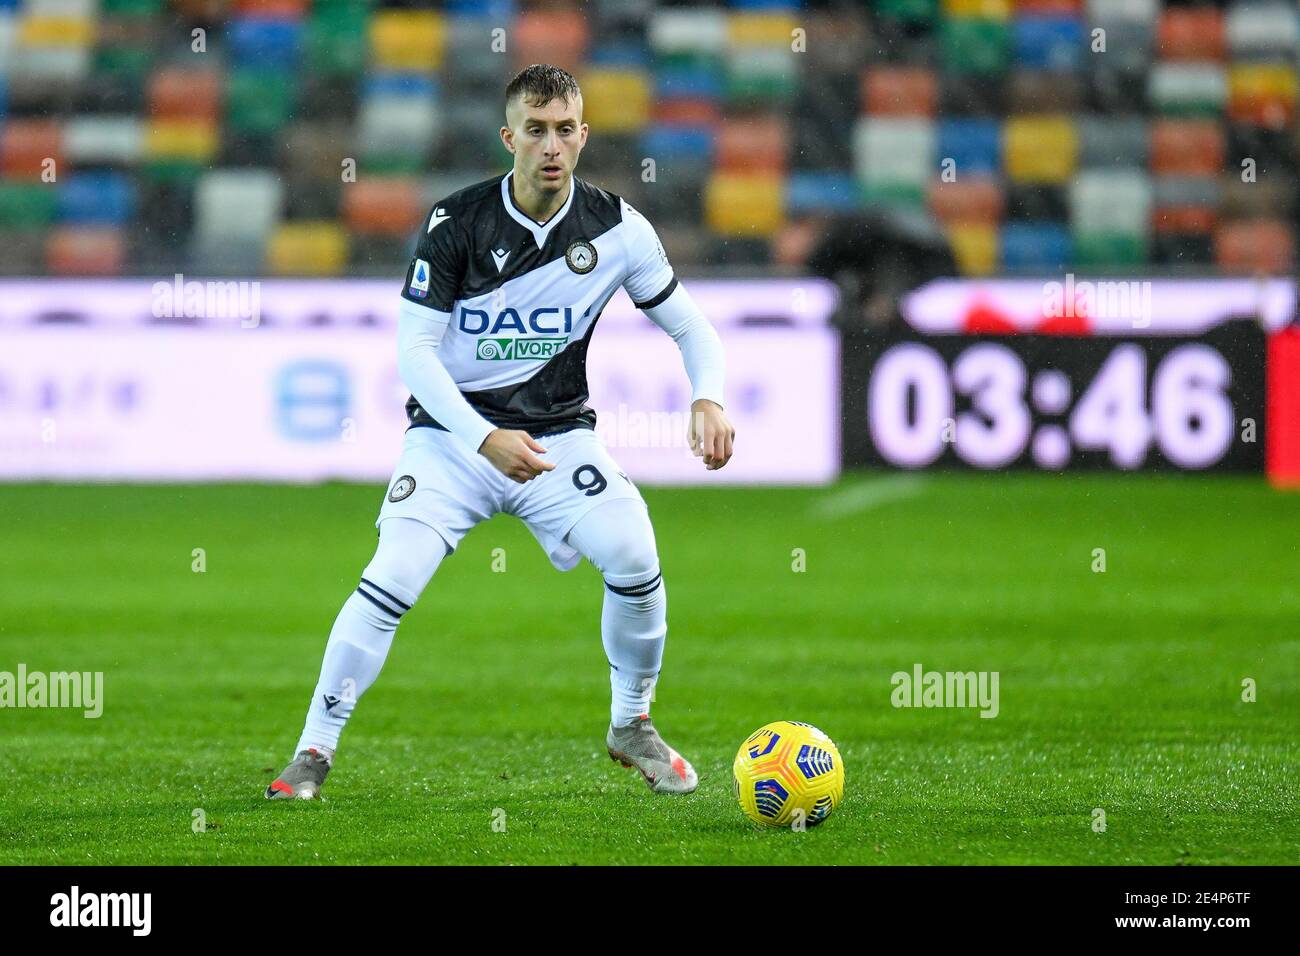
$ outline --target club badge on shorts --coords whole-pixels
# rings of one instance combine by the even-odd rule
[[[397,502],[405,499],[411,495],[416,487],[416,481],[411,475],[403,475],[394,484],[388,496],[389,502]]]
[[[568,267],[577,274],[588,274],[597,264],[597,251],[591,243],[583,239],[577,239],[568,245],[565,256]]]

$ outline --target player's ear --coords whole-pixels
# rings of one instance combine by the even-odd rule
[[[500,136],[503,143],[509,152],[514,153],[513,140],[513,131],[507,126],[500,127]]]

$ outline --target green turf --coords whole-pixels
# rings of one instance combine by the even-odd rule
[[[601,580],[591,566],[555,573],[524,526],[501,516],[471,533],[403,624],[382,678],[359,705],[321,802],[266,803],[260,792],[291,755],[331,621],[373,549],[378,487],[0,486],[0,670],[103,670],[106,704],[98,721],[57,710],[0,710],[0,863],[769,863],[1295,863],[1300,861],[1300,639],[1300,500],[1245,478],[853,475],[831,490],[647,490],[669,593],[669,642],[654,714],[666,737],[696,763],[702,787],[687,799],[657,796],[603,754],[608,685],[598,632]],[[740,741],[760,724],[780,717],[815,722],[835,738],[848,766],[847,798],[828,822],[806,833],[758,831],[743,821],[731,795],[730,762]],[[972,710],[894,709],[889,676],[918,662],[928,669],[999,671],[1000,716],[982,720]],[[1258,701],[1240,700],[1244,677],[1257,681]],[[1093,548],[1106,549],[1107,572],[1092,573]],[[206,573],[191,571],[193,548],[206,549]],[[505,547],[507,571],[492,572],[493,548]],[[1093,808],[1105,810],[1107,831],[1092,831]],[[806,572],[791,570],[794,548],[806,552]],[[207,832],[192,832],[194,809],[205,812]],[[492,829],[495,809],[505,810],[505,833]]]

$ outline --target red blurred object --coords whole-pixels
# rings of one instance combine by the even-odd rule
[[[1293,327],[1269,336],[1266,372],[1267,387],[1266,404],[1266,469],[1270,482],[1277,487],[1300,489],[1300,328]]]

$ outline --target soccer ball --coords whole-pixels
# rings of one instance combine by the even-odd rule
[[[742,742],[733,764],[734,791],[743,812],[752,820],[763,825],[781,827],[802,824],[812,826],[826,819],[842,799],[844,787],[844,767],[837,747],[827,735],[811,724],[794,721],[776,721],[763,726]]]

